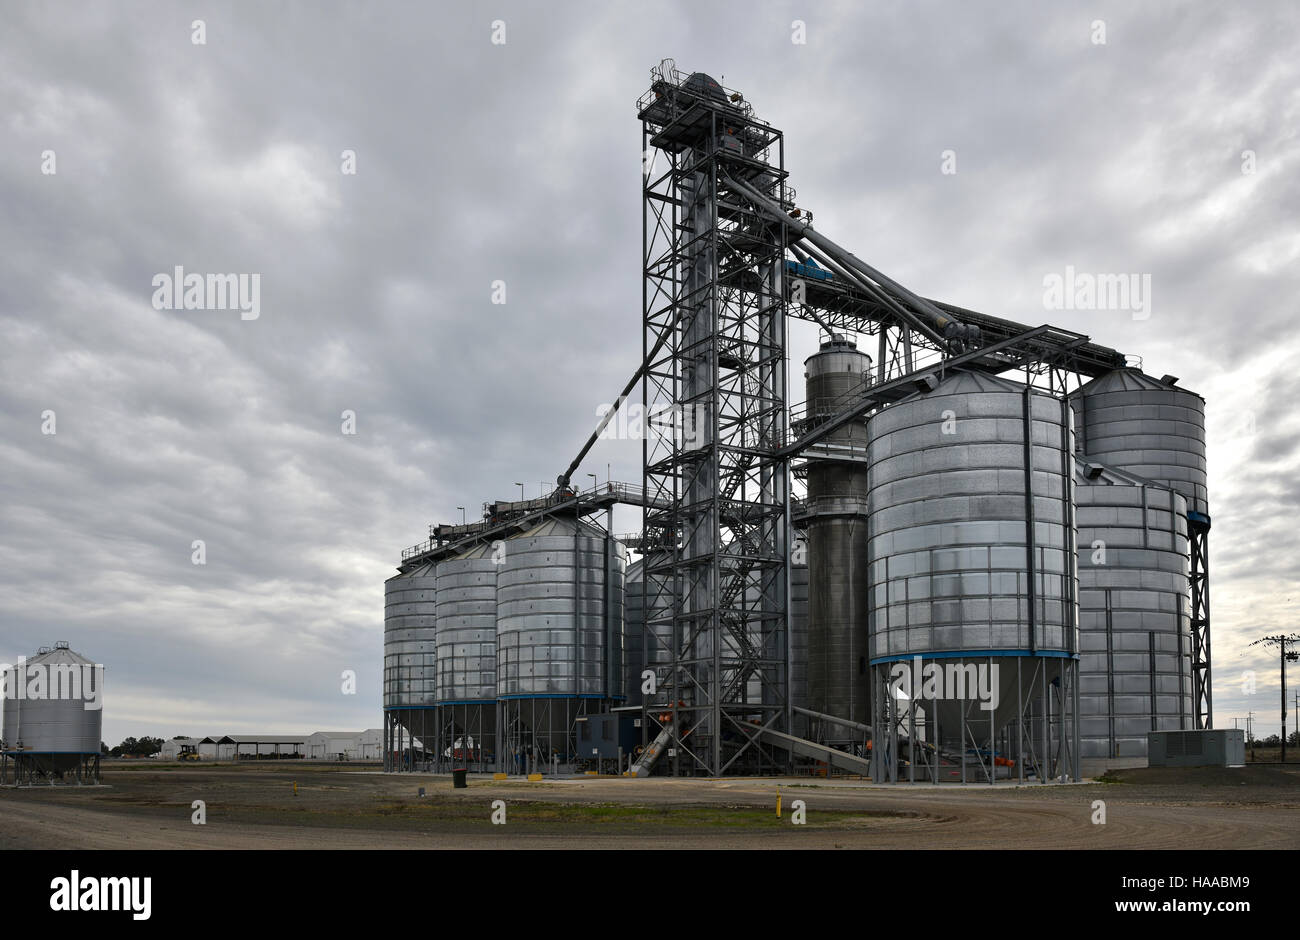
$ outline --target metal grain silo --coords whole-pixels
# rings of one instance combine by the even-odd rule
[[[1204,400],[1195,393],[1147,375],[1134,367],[1110,372],[1089,382],[1070,397],[1076,416],[1076,450],[1101,463],[1169,487],[1186,498],[1188,510],[1208,516]]]
[[[867,468],[866,463],[866,421],[854,421],[828,435],[807,455],[807,494],[804,516],[808,547],[807,700],[812,710],[857,722],[869,720],[870,692],[866,645]],[[871,359],[847,339],[834,334],[805,363],[807,421],[812,427],[841,411],[853,398],[861,395],[870,381]]]
[[[571,736],[573,719],[585,709],[585,700],[608,700],[623,696],[623,614],[626,549],[622,543],[597,528],[571,518],[554,517],[504,541],[504,559],[497,576],[497,693],[505,704],[508,760],[569,762],[574,756],[565,740]]]
[[[617,643],[621,659],[622,631],[620,619],[626,559],[626,547],[595,528],[568,518],[552,518],[504,542],[504,559],[498,575],[498,652],[497,691],[500,696],[526,695],[611,696],[620,684],[606,672],[607,642]]]
[[[496,747],[496,664],[497,574],[500,567],[492,543],[485,543],[460,554],[440,561],[437,566],[436,633],[439,715],[438,751],[458,765],[484,763]]]
[[[1192,728],[1192,709],[1188,505],[1183,495],[1128,474],[1094,464],[1081,463],[1076,489],[1079,554],[1081,743],[1083,758],[1145,758],[1148,732]]]
[[[438,698],[440,703],[496,702],[496,664],[497,573],[500,566],[494,561],[492,544],[485,544],[440,562],[437,567],[436,636],[438,678]]]
[[[874,705],[896,716],[904,705],[890,689],[890,679],[903,673],[918,679],[932,666],[946,682],[931,696],[918,684],[911,687],[925,722],[924,740],[965,766],[972,733],[983,742],[975,755],[981,762],[991,753],[1004,754],[1009,745],[992,741],[1012,717],[1020,717],[1019,740],[1027,733],[1042,744],[1039,757],[1057,751],[1047,739],[1060,740],[1071,734],[1064,717],[1070,706],[1077,642],[1075,543],[1072,500],[1073,466],[1070,409],[1062,399],[1017,383],[975,372],[958,372],[874,415],[867,424],[870,471],[869,522],[869,650],[876,676]],[[990,692],[985,703],[957,693],[956,680],[967,681],[983,669]],[[898,731],[887,723],[877,726],[876,742]],[[1038,726],[1025,717],[1038,702]],[[918,749],[911,763],[930,759]]]
[[[102,740],[103,668],[60,642],[51,648],[42,648],[34,658],[22,660],[6,670],[2,740],[5,760],[5,781],[26,784],[74,779],[81,784],[98,780]]]
[[[645,566],[644,557],[628,564],[625,572],[624,637],[625,654],[624,659],[624,686],[628,691],[630,703],[639,703],[643,697],[640,693],[641,674],[645,667],[647,651],[645,645],[647,639],[645,635]]]
[[[385,761],[387,769],[411,769],[415,760],[432,756],[434,734],[436,729],[437,669],[436,564],[429,561],[398,574],[385,582],[384,686],[384,707],[387,720],[386,733],[390,740],[386,746]]]
[[[644,549],[642,558],[627,566],[625,598],[625,686],[630,704],[639,704],[643,699],[649,704],[663,704],[667,702],[666,688],[673,658],[672,653],[671,619],[662,615],[671,608],[671,596],[661,577],[647,577],[647,569],[662,565],[671,553],[663,548]],[[642,696],[643,671],[648,669],[656,672],[655,695]]]

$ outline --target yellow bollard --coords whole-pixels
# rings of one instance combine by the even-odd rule
[[[296,782],[297,781],[293,782],[293,794],[296,798],[298,792],[297,790],[297,786]]]
[[[780,819],[781,815],[781,796],[780,791],[778,786],[777,790],[776,809],[776,814]]]

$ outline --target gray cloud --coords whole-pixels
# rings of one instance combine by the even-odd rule
[[[182,10],[166,3],[15,8],[0,39],[0,191],[8,222],[0,231],[0,528],[0,614],[6,658],[59,638],[110,665],[106,735],[376,725],[383,583],[402,547],[422,540],[427,524],[554,478],[640,358],[640,137],[633,106],[660,57],[722,76],[787,134],[787,166],[818,227],[917,291],[1027,323],[1053,322],[1145,358],[1149,371],[1174,373],[1209,400],[1220,716],[1252,707],[1228,682],[1246,640],[1288,620],[1297,567],[1294,396],[1297,192],[1295,10],[1284,4],[1219,9],[1191,3],[962,5],[616,4],[573,8],[504,3],[496,13],[397,4]],[[246,323],[234,312],[153,310],[150,279],[180,264],[195,272],[260,272],[263,315]],[[1152,274],[1153,316],[1044,310],[1042,278],[1065,269]],[[602,441],[583,470],[639,479],[639,445]],[[1256,410],[1255,440],[1241,441],[1234,414]],[[362,677],[355,700],[337,694],[343,668]],[[507,45],[487,41],[494,17],[507,21]],[[206,18],[207,45],[189,43],[193,18]],[[190,565],[192,540],[207,541],[208,565]],[[1090,44],[1090,22],[1106,19],[1107,45]],[[940,153],[957,151],[958,174],[939,174]],[[794,18],[807,21],[808,45],[790,44]],[[58,435],[39,433],[44,409],[58,413]],[[340,174],[341,151],[357,152],[358,174]],[[338,429],[345,408],[359,416],[355,438]],[[1240,152],[1257,152],[1258,173],[1243,177]],[[39,173],[45,149],[57,152],[58,175]],[[489,302],[494,279],[507,282],[508,304]]]

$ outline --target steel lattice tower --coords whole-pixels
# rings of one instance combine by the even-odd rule
[[[747,197],[728,184],[728,176],[741,179],[787,206],[782,133],[755,118],[743,100],[700,72],[688,77],[662,65],[638,107],[643,129],[643,319],[646,366],[642,387],[650,416],[643,446],[646,504],[646,534],[670,550],[645,575],[663,584],[672,605],[647,612],[648,631],[669,645],[659,693],[668,706],[658,716],[673,725],[672,773],[714,775],[787,766],[756,739],[757,728],[789,728],[788,673],[789,459],[778,454],[787,439],[786,309],[782,279],[787,227],[759,213]]]

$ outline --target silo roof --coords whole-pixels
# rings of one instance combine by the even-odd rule
[[[436,563],[432,562],[427,562],[407,571],[401,572],[386,579],[386,583],[396,580],[426,576],[432,573],[436,567]]]
[[[58,647],[38,654],[25,660],[27,665],[76,665],[80,666],[87,665],[97,665],[82,655],[66,647]]]
[[[485,542],[453,557],[453,560],[458,559],[477,559],[490,557],[494,551],[492,542]]]
[[[1117,369],[1093,379],[1084,385],[1072,396],[1099,394],[1112,392],[1152,390],[1167,391],[1181,391],[1204,399],[1196,393],[1181,386],[1168,384],[1135,368]]]
[[[965,370],[954,370],[944,377],[934,389],[927,391],[919,391],[901,399],[899,403],[912,401],[937,394],[973,394],[995,392],[1023,394],[1024,384],[998,376],[982,372]],[[1036,388],[1034,391],[1044,394],[1051,394]],[[885,414],[886,409],[877,414]]]
[[[550,517],[542,521],[537,525],[517,537],[532,537],[581,534],[595,538],[604,538],[604,532],[586,523],[579,522],[573,519],[564,517]]]

